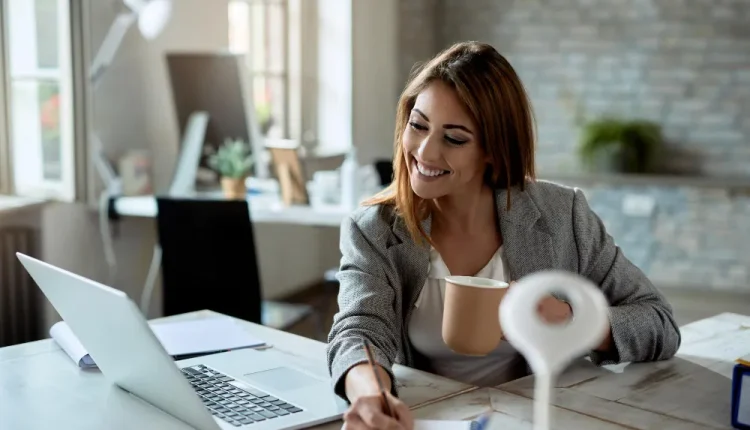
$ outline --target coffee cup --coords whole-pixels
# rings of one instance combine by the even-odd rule
[[[447,276],[445,280],[445,294],[442,327],[442,337],[445,344],[453,351],[462,355],[475,356],[485,356],[497,347],[503,337],[498,316],[501,301],[508,289],[509,283],[486,278],[466,276]]]

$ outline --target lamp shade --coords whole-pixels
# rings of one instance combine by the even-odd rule
[[[138,27],[143,37],[150,40],[156,38],[163,30],[170,17],[172,8],[171,0],[150,0],[138,12]]]

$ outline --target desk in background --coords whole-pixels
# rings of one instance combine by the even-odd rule
[[[252,223],[275,223],[330,227],[339,227],[341,223],[350,212],[338,206],[285,206],[277,194],[259,194],[248,196]],[[115,197],[113,203],[113,207],[116,214],[120,216],[155,218],[157,214],[157,206],[155,196],[136,196],[134,197]],[[205,194],[197,194],[195,198],[208,197],[222,197],[214,192]]]
[[[553,398],[552,429],[730,429],[730,376],[728,372],[737,357],[750,353],[750,317],[733,314],[722,314],[683,326],[683,342],[676,358],[669,361],[597,367],[586,361],[577,362],[566,371],[557,383]],[[130,429],[184,430],[189,428],[170,416],[110,385],[98,371],[85,371],[78,368],[51,339],[0,349],[0,429]],[[397,365],[394,369],[400,388],[401,397],[414,411],[415,417],[423,419],[468,420],[490,411],[502,428],[531,430],[533,418],[533,375],[495,388],[472,387],[434,375]],[[327,376],[325,343],[245,322],[244,327],[255,337],[262,339],[293,358],[295,364],[317,375]],[[163,319],[202,318],[215,314],[203,311]],[[317,426],[325,430],[341,429],[341,421]]]

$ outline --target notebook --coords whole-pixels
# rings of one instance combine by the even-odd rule
[[[202,355],[243,348],[250,348],[266,346],[264,341],[254,338],[236,322],[232,319],[227,317],[213,317],[209,318],[184,321],[152,323],[150,325],[155,335],[163,345],[168,354],[177,360]],[[55,341],[80,368],[95,368],[96,364],[72,331],[63,320],[51,326],[50,335]]]

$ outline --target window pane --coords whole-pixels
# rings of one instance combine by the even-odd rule
[[[269,88],[271,96],[271,115],[274,120],[274,123],[268,135],[272,137],[287,138],[287,133],[286,102],[287,98],[286,89],[286,81],[284,77],[274,77],[269,79]]]
[[[251,51],[250,53],[251,67],[253,71],[262,71],[267,69],[265,35],[267,22],[266,19],[266,6],[264,2],[259,1],[251,2],[251,21],[250,25],[251,29]]]
[[[275,76],[270,77],[262,76],[256,76],[254,79],[254,93],[256,110],[261,131],[265,135],[269,137],[280,138],[287,138],[286,125],[286,84],[284,78]]]
[[[36,0],[36,20],[37,26],[36,30],[37,50],[37,63],[40,68],[57,68],[59,64],[58,54],[59,50],[58,43],[58,30],[58,0]]]
[[[266,70],[273,72],[280,72],[285,69],[286,59],[286,34],[287,30],[286,19],[286,11],[285,2],[278,1],[270,3],[267,9],[267,18],[266,22],[268,22],[266,37],[266,62],[267,66]]]
[[[8,11],[7,22],[9,31],[10,76],[37,76],[45,71],[54,70],[59,66],[59,53],[58,0],[9,0],[8,5]]]
[[[11,99],[14,172],[16,187],[23,189],[40,186],[40,181],[58,181],[62,179],[61,139],[60,134],[59,95],[59,86],[53,82],[44,82],[29,80],[20,80],[12,83],[11,90]]]
[[[249,4],[243,0],[232,0],[229,4],[228,12],[229,24],[229,51],[236,54],[245,54],[249,52],[251,39],[250,32],[250,11]]]

